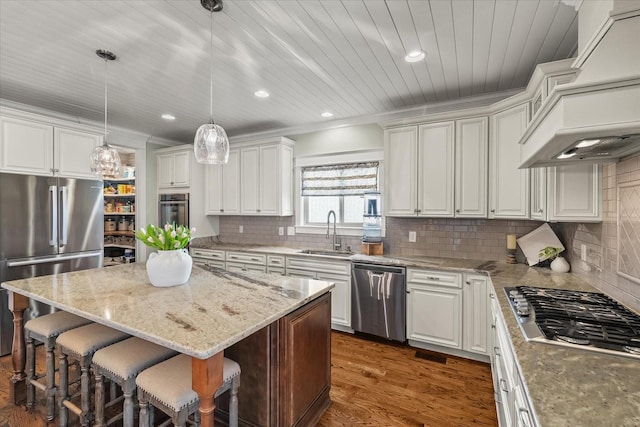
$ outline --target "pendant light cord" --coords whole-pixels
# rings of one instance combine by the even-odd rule
[[[104,126],[104,144],[108,143],[107,142],[107,66],[108,60],[105,56],[104,60],[105,64],[104,81],[104,95],[105,93],[104,100],[105,98],[104,105],[104,113],[105,117]]]
[[[214,124],[213,113],[213,9],[210,14],[210,72],[210,118],[211,124]]]

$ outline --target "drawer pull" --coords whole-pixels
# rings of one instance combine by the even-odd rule
[[[427,276],[429,277],[426,277],[430,280],[440,280],[440,278],[438,277]]]
[[[530,419],[529,411],[527,409],[519,407],[521,408],[517,409],[519,410],[519,417],[521,422],[523,426],[527,427],[531,426]]]
[[[500,387],[503,392],[508,393],[509,391],[506,384],[507,384],[505,379],[500,379]]]

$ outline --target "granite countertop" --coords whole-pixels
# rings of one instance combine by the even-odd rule
[[[188,283],[180,286],[161,288],[154,287],[149,282],[144,263],[134,263],[105,268],[86,270],[12,281],[2,283],[2,287],[61,309],[200,359],[208,358],[331,290],[335,286],[330,282],[256,273],[246,275],[218,269],[194,266]]]
[[[412,256],[408,257],[354,255],[341,257],[347,261],[375,263],[486,274],[490,276],[515,353],[517,363],[540,427],[600,427],[604,426],[631,427],[640,427],[640,360],[541,343],[527,343],[522,334],[502,288],[522,285],[598,292],[595,288],[573,274],[552,272],[549,268],[530,267],[523,264],[513,265],[495,261]],[[300,249],[277,247],[262,247],[255,245],[227,245],[218,243],[199,246],[212,249],[266,252],[288,255],[305,255],[299,253]]]

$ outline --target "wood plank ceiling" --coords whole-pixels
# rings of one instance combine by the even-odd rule
[[[231,135],[283,128],[298,128],[324,120],[319,113],[333,111],[335,120],[373,115],[419,105],[524,87],[537,64],[572,57],[577,47],[577,12],[562,2],[546,0],[263,0],[253,1],[225,0],[223,12],[213,14],[214,78],[214,119]],[[197,0],[129,0],[123,1],[1,0],[0,5],[0,99],[32,105],[99,122],[103,121],[103,94],[104,62],[93,53],[97,49],[112,50],[119,58],[108,65],[109,95],[109,124],[176,141],[191,142],[197,127],[209,119],[209,81],[210,15]],[[404,62],[405,53],[419,49],[428,53],[424,60],[414,63]],[[261,100],[253,95],[261,88],[272,96]],[[159,117],[166,112],[178,118],[169,124]]]

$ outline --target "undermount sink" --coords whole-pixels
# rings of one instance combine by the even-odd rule
[[[319,249],[306,249],[301,251],[298,253],[305,254],[315,255],[332,256],[347,257],[353,255],[355,252],[344,250],[335,250],[335,251]]]

